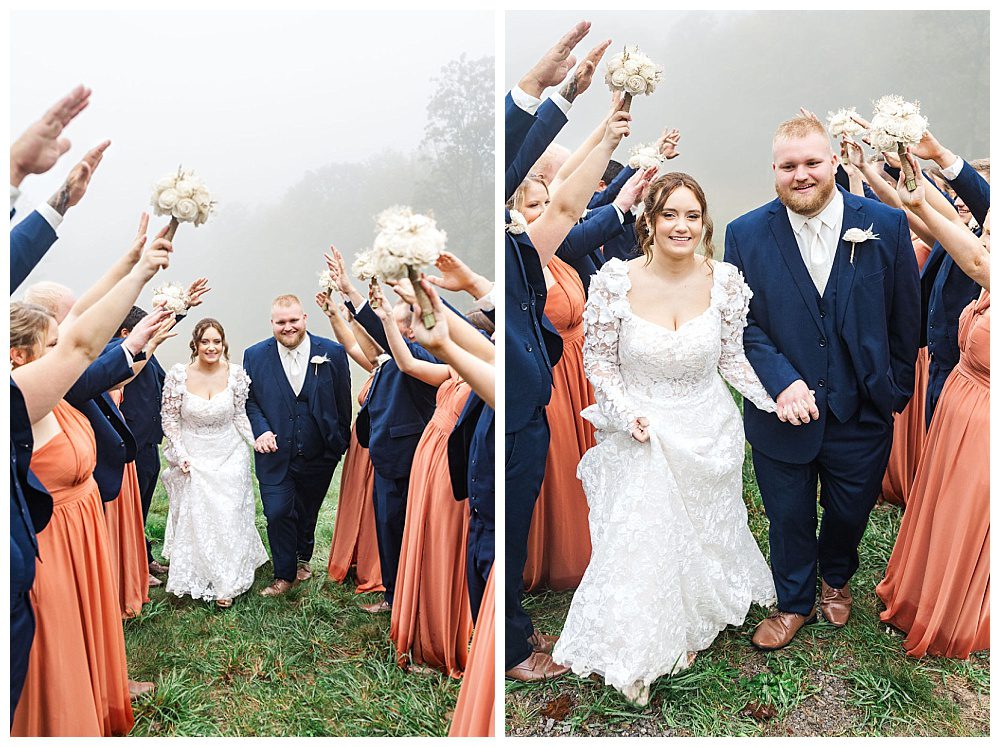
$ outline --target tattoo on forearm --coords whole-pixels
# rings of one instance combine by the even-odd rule
[[[560,93],[568,102],[573,102],[577,94],[578,88],[578,82],[576,76],[571,77],[563,87]]]
[[[68,184],[64,184],[57,193],[48,200],[48,204],[56,210],[60,215],[64,215],[69,206],[70,198],[70,190]]]

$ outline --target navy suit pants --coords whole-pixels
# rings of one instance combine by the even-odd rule
[[[12,724],[15,709],[22,691],[28,667],[29,655],[35,629],[35,623],[33,611],[28,593],[21,593],[11,592],[10,650],[11,682],[10,708]]]
[[[530,618],[522,606],[523,586],[523,574],[527,556],[528,536],[533,512],[544,475],[549,439],[549,429],[543,408],[538,408],[525,427],[514,433],[507,434],[505,448],[506,519],[505,540],[505,668],[510,669],[528,658],[533,651],[528,639],[535,633]]]
[[[275,578],[295,582],[298,561],[310,561],[313,552],[315,528],[319,512],[330,485],[338,460],[329,458],[309,459],[299,456],[292,458],[287,471],[280,483],[270,485],[260,484],[261,498],[267,522],[267,530]]]
[[[828,413],[820,453],[807,464],[794,464],[775,460],[754,448],[752,454],[758,484],[770,525],[769,530],[770,560],[780,610],[807,616],[815,604],[818,566],[819,575],[832,587],[842,588],[851,578],[859,566],[858,548],[879,493],[891,450],[893,432],[891,423],[860,422],[857,414],[844,424]],[[819,483],[819,505],[824,508],[817,538],[817,479]]]
[[[385,601],[391,605],[393,601],[406,515],[409,475],[402,478],[384,478],[375,468],[374,479],[373,500],[375,515],[377,540]]]
[[[142,506],[143,526],[145,527],[160,468],[160,458],[157,444],[151,443],[137,446],[135,462]],[[146,540],[147,558],[149,563],[153,562],[153,557],[151,551],[151,545],[147,534]]]
[[[467,573],[469,597],[473,622],[477,622],[487,580],[495,559],[495,547],[494,528],[479,520],[476,514],[471,514],[467,542]]]

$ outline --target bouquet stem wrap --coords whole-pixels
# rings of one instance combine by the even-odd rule
[[[369,305],[374,309],[379,308],[380,304],[377,298],[374,294],[374,290],[377,285],[377,278],[373,277],[370,279],[369,290]]]
[[[897,150],[900,160],[900,164],[905,177],[905,184],[908,191],[915,192],[917,185],[915,175],[906,154],[906,146],[900,142],[897,146]]]
[[[420,276],[414,267],[407,266],[407,273],[414,290],[416,298],[421,308],[423,325],[428,330],[433,329],[436,325],[436,320],[431,302],[420,283]]]
[[[167,233],[166,231],[165,237],[168,241],[172,241],[176,231],[179,226],[179,222],[176,217],[172,217],[169,223]]]
[[[626,91],[623,96],[621,107],[621,111],[629,112],[633,97],[633,95]]]

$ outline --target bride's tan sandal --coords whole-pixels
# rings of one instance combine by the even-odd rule
[[[217,599],[215,602],[216,606],[222,609],[230,609],[233,605],[233,599]]]

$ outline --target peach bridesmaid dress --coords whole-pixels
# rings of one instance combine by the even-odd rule
[[[880,619],[907,633],[902,646],[910,656],[920,657],[926,654],[966,659],[971,652],[989,648],[990,480],[989,470],[990,300],[986,293],[963,311],[959,324],[960,361],[946,382],[926,442],[885,578],[875,590],[887,606]]]
[[[494,566],[487,579],[477,627],[473,636],[467,670],[461,686],[450,730],[449,737],[491,737],[495,735],[494,715],[495,671],[494,660],[495,638],[495,617]]]
[[[351,566],[355,566],[357,583],[356,593],[383,591],[375,525],[374,507],[372,498],[374,474],[368,451],[357,441],[356,424],[352,427],[350,444],[343,463],[335,524],[327,570],[329,579],[342,584]],[[359,404],[363,403],[373,379],[373,374],[362,388],[358,398]]]
[[[116,499],[104,505],[104,512],[108,535],[112,569],[118,584],[119,603],[123,619],[135,617],[141,612],[142,605],[148,602],[149,578],[140,492],[134,461],[125,464],[121,491]],[[120,406],[123,396],[122,390],[109,393],[116,406]]]
[[[583,373],[583,314],[586,298],[583,286],[575,270],[557,256],[546,265],[556,282],[548,290],[545,308],[546,315],[563,338],[563,353],[553,370],[553,390],[546,414],[550,430],[550,439],[544,477],[534,511],[528,539],[528,551],[524,574],[525,591],[546,588],[556,590],[576,589],[590,560],[589,510],[582,484],[576,475],[577,466],[584,453],[596,444],[593,426],[581,417],[581,411],[594,403],[593,389]]]
[[[12,736],[108,736],[128,734],[134,724],[129,695],[123,629],[100,493],[92,474],[96,464],[96,444],[93,431],[85,416],[63,400],[53,411],[62,431],[33,451],[31,469],[53,497],[53,513],[50,523],[38,536],[39,560],[31,596],[37,626],[29,657],[28,673],[11,729]]]
[[[928,376],[928,354],[925,346],[919,350],[915,368],[915,379],[913,396],[906,408],[894,417],[893,444],[886,472],[883,478],[881,500],[896,505],[905,506],[923,447],[926,435],[925,411]],[[918,266],[922,269],[931,251],[931,247],[916,237],[913,241]]]
[[[425,429],[414,454],[394,602],[391,615],[390,636],[395,644],[398,664],[405,668],[411,665],[434,667],[457,679],[465,669],[472,632],[472,620],[468,595],[466,550],[469,516],[467,501],[458,502],[453,495],[448,462],[448,440],[472,389],[452,371],[451,376],[438,389],[434,414]]]

